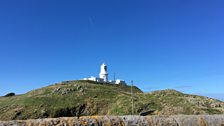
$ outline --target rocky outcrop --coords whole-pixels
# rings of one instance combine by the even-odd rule
[[[73,117],[77,116],[78,117],[83,113],[84,113],[86,106],[85,104],[81,105],[80,105],[76,107],[70,108],[65,108],[57,110],[53,117]]]
[[[81,117],[80,118],[74,117],[66,117],[56,118],[36,119],[24,120],[4,121],[0,121],[0,126],[9,126],[7,125],[16,126],[88,126],[139,126],[224,126],[224,115],[176,115],[172,116],[144,116],[146,117],[140,116],[101,116]]]

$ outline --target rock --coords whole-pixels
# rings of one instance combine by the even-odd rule
[[[141,116],[146,116],[154,112],[156,110],[151,110],[153,109],[145,111],[140,112],[139,116],[140,115]]]
[[[84,92],[84,89],[82,88],[78,91],[82,93]]]
[[[70,109],[68,108],[62,108],[64,109],[60,109],[56,111],[53,117],[70,117],[74,115],[72,114]],[[75,109],[74,107],[73,109]]]
[[[0,126],[9,126],[7,125],[16,126],[57,126],[108,126],[224,126],[224,115],[197,115],[199,116],[191,115],[184,115],[164,116],[133,116],[129,115],[131,116],[105,116],[79,117],[81,118],[73,117],[49,118],[43,119],[18,120],[10,121],[0,121]]]
[[[23,112],[19,111],[17,113],[16,111],[16,116],[22,115],[20,114]]]
[[[41,112],[42,117],[47,118],[49,115],[45,109],[42,109]]]
[[[79,105],[71,108],[64,108],[57,110],[53,116],[54,117],[72,117],[76,116],[79,117],[84,114],[86,107],[86,105],[85,104],[81,104],[83,105]]]
[[[77,88],[77,90],[81,90],[79,89],[82,88],[82,86],[78,85]]]

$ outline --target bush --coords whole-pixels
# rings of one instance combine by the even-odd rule
[[[12,92],[7,94],[3,97],[8,97],[15,96],[15,93]]]

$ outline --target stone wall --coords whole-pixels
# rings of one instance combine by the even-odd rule
[[[81,117],[80,118],[74,117],[51,118],[41,119],[19,120],[9,121],[0,121],[0,126],[224,126],[224,115],[176,115],[172,116],[148,116],[144,117],[140,116],[101,116]]]

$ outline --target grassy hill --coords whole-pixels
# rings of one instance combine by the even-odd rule
[[[7,97],[0,97],[0,120],[25,119],[35,118],[58,117],[80,116],[95,115],[126,115],[131,114],[132,109],[131,104],[131,93],[130,95],[131,88],[130,86],[120,85],[115,85],[103,83],[99,83],[88,81],[67,81],[55,84],[46,87],[31,91],[25,94]],[[160,115],[183,114],[224,114],[224,102],[210,98],[193,95],[189,95],[173,90],[167,90],[157,91],[149,93],[143,93],[138,87],[133,87],[134,93],[134,114],[138,114],[141,112],[150,111],[150,114]]]

